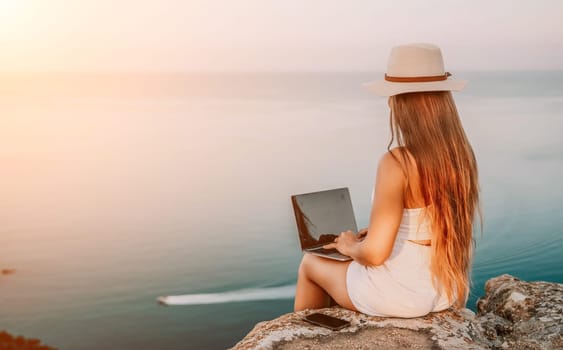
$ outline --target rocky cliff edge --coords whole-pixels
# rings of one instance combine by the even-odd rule
[[[372,317],[340,308],[330,308],[319,310],[308,310],[286,314],[274,320],[258,323],[251,332],[232,348],[236,350],[263,349],[434,349],[563,349],[563,284],[543,282],[526,282],[509,275],[504,275],[491,279],[486,284],[486,295],[477,302],[477,315],[468,309],[456,310],[452,309],[418,318],[407,319]],[[301,319],[306,315],[313,312],[321,312],[350,321],[351,326],[336,332],[306,323]]]

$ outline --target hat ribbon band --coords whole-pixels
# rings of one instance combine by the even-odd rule
[[[385,75],[385,79],[386,81],[395,82],[405,83],[412,82],[428,82],[441,81],[446,80],[450,75],[451,77],[451,73],[447,72],[444,75],[434,76],[409,77],[400,77],[390,76],[386,74]]]

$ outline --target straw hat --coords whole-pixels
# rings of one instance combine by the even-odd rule
[[[467,81],[449,78],[451,74],[445,71],[443,60],[440,48],[432,44],[416,43],[393,47],[388,62],[387,72],[383,80],[374,81],[362,84],[367,89],[381,96],[391,96],[404,93],[427,91],[458,91],[463,89]]]

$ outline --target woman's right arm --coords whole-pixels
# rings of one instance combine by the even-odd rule
[[[381,265],[391,254],[400,223],[402,218],[404,205],[404,193],[406,185],[406,178],[400,163],[391,153],[387,152],[381,159],[379,163],[376,178],[373,204],[371,210],[367,237],[363,240],[358,242],[351,250],[351,257],[360,263],[367,266],[374,266]]]

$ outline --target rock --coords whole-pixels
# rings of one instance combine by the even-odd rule
[[[366,349],[380,348],[391,349],[487,349],[488,345],[480,330],[474,326],[474,314],[470,310],[464,309],[460,311],[450,310],[438,313],[433,313],[423,317],[411,319],[372,317],[341,308],[328,308],[320,310],[307,310],[284,315],[274,320],[258,323],[250,333],[241,341],[232,348],[236,350],[261,349]],[[306,323],[301,319],[306,315],[313,312],[319,312],[350,321],[351,326],[339,331],[333,331]]]
[[[526,349],[563,349],[563,284],[544,282],[526,282],[509,275],[503,275],[487,281],[485,288],[487,294],[476,303],[478,312],[476,320],[482,328],[485,336],[492,344],[493,348]]]
[[[4,350],[55,350],[55,348],[42,344],[40,340],[36,339],[31,339],[25,338],[21,336],[15,336],[9,333],[4,331],[0,331],[0,349]]]
[[[328,308],[320,310],[308,310],[286,314],[274,320],[258,323],[248,335],[232,348],[236,350],[265,349],[392,349],[563,349],[562,329],[563,321],[563,285],[557,283],[521,281],[509,275],[502,275],[488,281],[486,285],[486,295],[477,302],[478,315],[467,309],[457,310],[452,309],[418,318],[409,319],[372,317],[340,308]],[[321,312],[350,321],[351,326],[339,331],[333,331],[306,323],[301,319],[306,315],[313,312]]]

